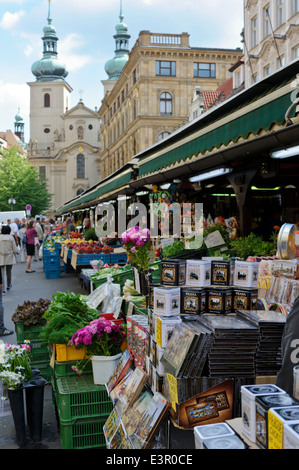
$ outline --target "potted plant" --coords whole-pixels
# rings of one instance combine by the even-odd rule
[[[77,349],[83,349],[86,351],[82,362],[77,363],[73,368],[79,376],[82,374],[85,366],[90,359],[92,362],[93,376],[95,384],[103,384],[107,383],[113,372],[122,354],[121,348],[126,336],[125,327],[107,319],[104,316],[92,321],[86,326],[77,331],[68,343]],[[80,366],[84,362],[83,368]]]
[[[130,261],[133,267],[135,267],[139,274],[141,294],[148,295],[148,287],[151,280],[151,273],[149,269],[150,259],[151,242],[150,231],[145,228],[143,229],[137,225],[129,229],[121,235],[122,243],[127,253],[128,258]]]
[[[26,382],[31,380],[32,376],[30,353],[31,349],[28,343],[19,345],[11,344],[5,344],[3,350],[3,357],[0,363],[0,378],[3,382],[5,394],[7,391],[7,393],[11,408],[15,427],[17,442],[19,446],[25,445],[26,439],[25,416],[24,404],[23,387]]]

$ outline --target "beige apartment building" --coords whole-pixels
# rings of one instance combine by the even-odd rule
[[[194,94],[194,88],[199,85],[202,90],[215,90],[231,77],[230,67],[243,57],[242,49],[231,49],[190,47],[188,33],[177,34],[155,33],[141,31],[137,40],[130,52],[128,46],[128,31],[121,14],[121,22],[116,27],[116,57],[107,63],[106,71],[109,78],[103,81],[104,95],[99,111],[101,122],[101,176],[105,178],[121,167],[138,153],[164,138],[189,121],[190,107]]]
[[[244,42],[245,86],[246,88],[256,82],[276,71],[280,68],[299,57],[299,0],[245,0],[244,7]]]

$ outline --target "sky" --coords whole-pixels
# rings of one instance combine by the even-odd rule
[[[91,109],[100,108],[103,97],[103,86],[101,81],[108,79],[105,69],[105,62],[114,57],[115,45],[115,25],[119,22],[120,0],[51,0],[51,9],[52,23],[56,30],[58,38],[58,58],[64,62],[69,73],[66,80],[73,90],[71,94],[71,107],[76,106],[81,96],[85,105]],[[186,31],[190,36],[189,41],[191,47],[242,48],[240,33],[243,27],[243,0],[122,0],[123,15],[130,34],[130,49],[134,46],[140,31],[147,30],[153,33],[164,33],[179,34]],[[27,83],[36,81],[31,70],[31,65],[42,57],[42,43],[43,27],[47,24],[48,0],[0,0],[0,45],[1,51],[0,74],[0,131],[14,130],[15,116],[19,109],[25,123],[25,141],[29,142],[30,130],[29,110],[30,102],[30,89]]]

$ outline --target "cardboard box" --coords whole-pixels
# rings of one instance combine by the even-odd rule
[[[258,287],[258,274],[259,262],[251,261],[236,261],[235,263],[233,284],[236,286],[245,287]]]
[[[187,260],[186,269],[186,286],[195,287],[203,287],[211,285],[211,262],[207,260]]]
[[[239,310],[256,310],[257,308],[258,294],[258,289],[252,288],[234,288],[233,291],[233,305],[234,311]]]
[[[277,408],[270,408],[268,415],[268,449],[283,449],[284,435],[284,427],[286,423],[291,424],[299,421],[299,401],[296,406]]]
[[[164,366],[161,361],[161,358],[163,355],[165,348],[160,347],[157,343],[156,346],[156,361],[155,365],[156,369],[158,375],[163,377],[165,372],[164,367]]]
[[[234,262],[230,261],[212,261],[211,264],[211,285],[214,286],[229,286],[233,284]]]
[[[206,289],[206,304],[207,302],[206,311],[209,313],[217,313],[221,314],[233,312],[233,289],[228,287],[212,287]]]
[[[157,315],[170,316],[179,315],[181,306],[181,292],[180,288],[168,287],[154,287],[154,313]]]
[[[212,424],[199,426],[196,426],[194,429],[195,449],[203,449],[203,442],[209,439],[211,439],[228,436],[235,435],[235,433],[231,427],[226,423],[216,423]]]
[[[299,421],[297,421],[290,424],[286,423],[284,426],[283,445],[283,449],[299,449]]]
[[[268,395],[258,396],[256,398],[256,443],[258,447],[264,449],[268,449],[268,412],[270,408],[283,407],[298,406],[298,402],[294,398],[289,395],[285,393],[285,394]]]
[[[176,259],[172,259],[170,260],[166,260],[161,262],[161,285],[175,286],[184,285],[186,280],[186,260]]]
[[[286,392],[275,385],[267,384],[263,384],[259,385],[247,385],[241,386],[241,407],[242,427],[242,431],[252,442],[256,443],[256,397],[260,396],[271,395],[281,394],[285,394]]]
[[[198,315],[205,312],[206,306],[206,290],[203,288],[195,288],[181,287],[181,311],[182,313]]]

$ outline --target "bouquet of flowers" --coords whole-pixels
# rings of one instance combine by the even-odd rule
[[[151,241],[150,234],[149,230],[145,228],[143,229],[137,225],[129,229],[122,234],[121,235],[122,243],[127,253],[128,257],[132,264],[136,265],[140,269],[144,271],[149,268],[149,261],[150,257]]]
[[[112,356],[121,352],[121,347],[126,336],[126,332],[124,326],[115,324],[114,322],[102,317],[92,321],[85,327],[77,331],[72,337],[69,344],[77,349],[84,349],[86,352],[84,358],[76,366],[72,366],[73,370],[77,372],[78,375],[81,375],[88,362],[92,356]]]
[[[0,371],[0,379],[2,379],[5,388],[12,389],[17,389],[21,387],[24,383],[32,379],[31,360],[31,348],[28,341],[23,344],[19,345],[13,344],[4,344],[1,352]]]

